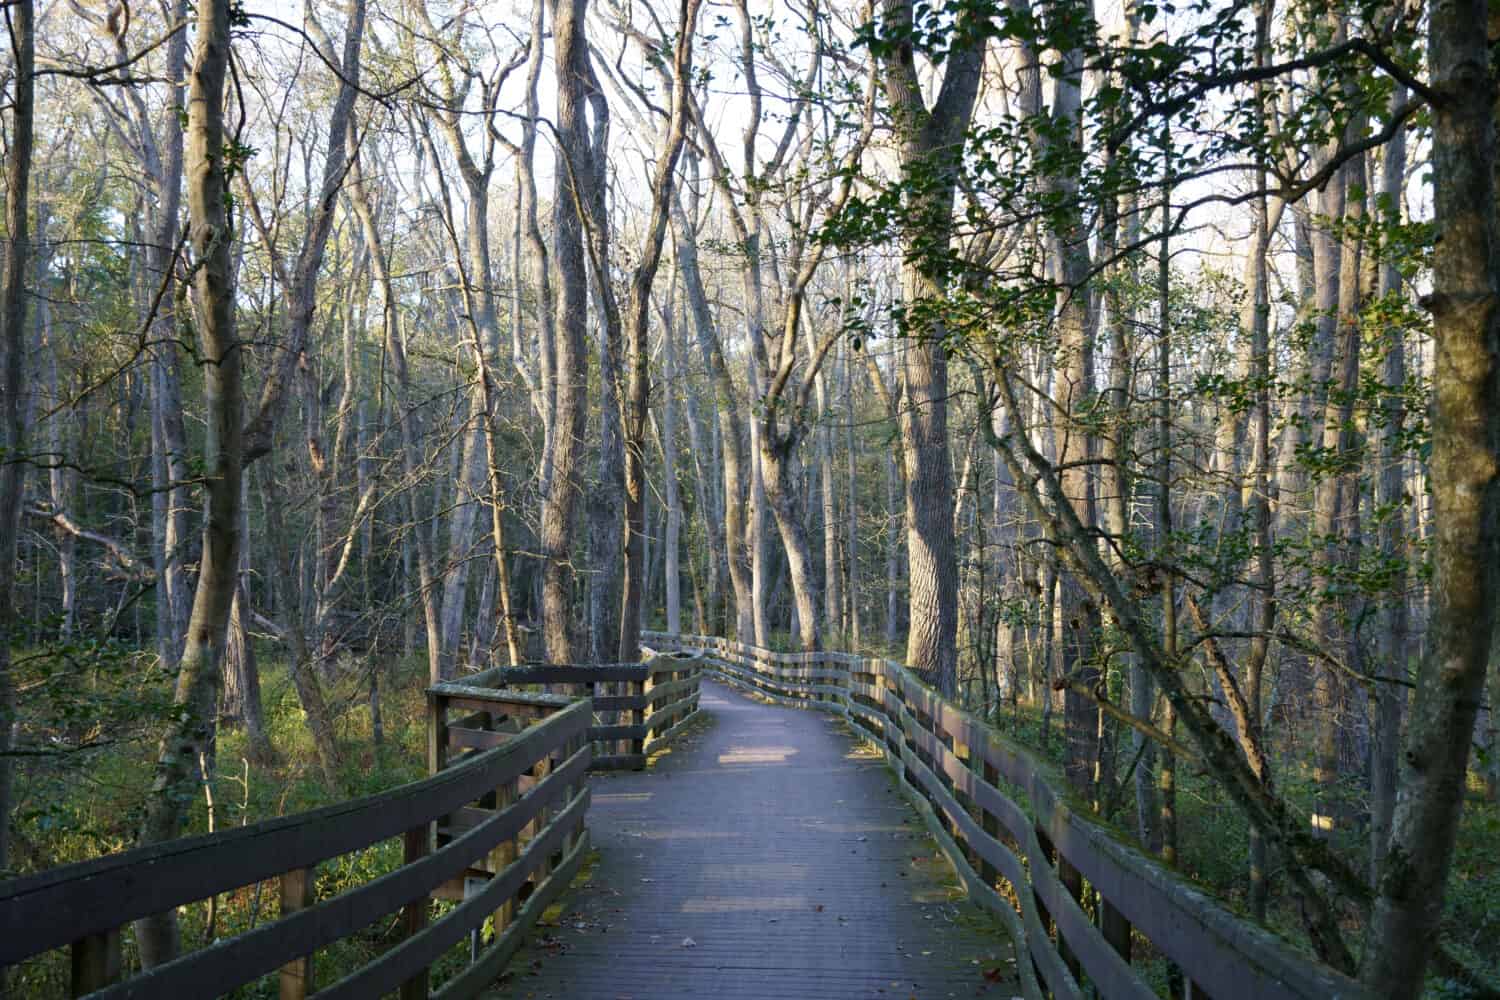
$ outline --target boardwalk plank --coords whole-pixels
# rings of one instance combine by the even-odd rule
[[[701,707],[712,720],[644,773],[594,776],[589,824],[601,858],[590,884],[565,901],[563,918],[512,961],[510,976],[490,995],[497,1000],[703,997],[712,1000],[826,998],[931,998],[1017,995],[1011,944],[988,915],[954,895],[950,871],[878,758],[860,752],[834,721],[822,714],[760,704],[722,685],[704,682]],[[996,982],[983,974],[996,966],[1007,971]]]

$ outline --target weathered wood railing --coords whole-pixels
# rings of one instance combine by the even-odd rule
[[[430,719],[447,720],[447,706],[478,708],[492,698],[543,699],[591,697],[595,715],[589,738],[594,742],[593,770],[642,768],[648,759],[697,716],[702,659],[693,655],[673,653],[654,656],[644,663],[592,665],[534,665],[492,668],[466,677],[461,684],[448,684],[433,689]],[[448,736],[433,735],[432,760],[439,763],[446,747],[481,745],[483,739],[462,725],[443,723],[452,727]],[[530,695],[517,692],[521,687],[540,688],[542,693]]]
[[[489,985],[551,900],[567,885],[587,850],[585,773],[591,761],[589,702],[549,696],[486,697],[479,705],[466,700],[463,685],[438,685],[433,696],[471,713],[442,728],[445,742],[431,777],[376,795],[242,828],[155,845],[0,883],[0,965],[7,966],[55,948],[71,949],[72,995],[105,998],[214,997],[279,969],[282,1000],[299,1000],[315,991],[314,953],[398,911],[401,941],[315,994],[320,998],[368,998],[398,991],[403,1000],[473,997]],[[121,929],[136,920],[272,879],[280,881],[280,918],[122,980]],[[403,865],[386,874],[321,901],[312,896],[318,864],[398,838],[403,846]],[[493,915],[494,935],[485,949],[432,993],[430,968],[445,952],[469,938]],[[431,897],[460,901],[435,921],[429,921]]]
[[[1132,942],[1143,939],[1178,966],[1192,994],[1226,1000],[1367,998],[1357,983],[1300,952],[1269,931],[1235,915],[1151,857],[1122,842],[1119,836],[1071,808],[1036,758],[940,696],[899,663],[838,653],[783,654],[718,638],[652,632],[645,639],[654,648],[704,654],[705,668],[727,681],[775,701],[826,710],[846,717],[880,747],[976,902],[997,914],[1032,960],[1018,963],[1023,991],[1034,1000],[1046,995],[1080,999],[1089,985],[1108,1000],[1156,996],[1132,961]],[[1003,789],[1018,789],[1025,809]]]

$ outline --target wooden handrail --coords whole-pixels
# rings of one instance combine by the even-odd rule
[[[445,748],[479,746],[487,737],[447,718],[450,708],[478,708],[485,704],[504,704],[523,712],[533,705],[564,705],[584,694],[591,696],[596,719],[588,734],[595,744],[594,770],[643,769],[650,755],[663,747],[697,717],[702,661],[695,656],[667,653],[637,664],[570,665],[544,664],[490,668],[458,681],[433,686],[428,697],[433,699],[430,715],[444,731],[431,737],[442,746],[429,751],[438,759]],[[522,687],[540,686],[549,690],[540,692],[518,690]],[[569,693],[552,692],[553,687]]]
[[[418,782],[321,809],[218,833],[153,845],[0,883],[0,963],[8,965],[58,947],[73,947],[74,993],[102,997],[211,997],[283,967],[282,997],[299,998],[312,988],[310,955],[392,912],[403,911],[404,941],[343,982],[329,988],[328,995],[366,995],[363,984],[376,983],[407,998],[428,996],[427,967],[436,956],[530,883],[530,895],[560,892],[588,849],[583,821],[589,798],[582,779],[592,757],[587,735],[592,716],[588,703],[526,699],[487,703],[490,720],[523,708],[532,724]],[[119,983],[119,931],[136,919],[280,876],[288,905],[279,920],[188,954]],[[326,900],[313,901],[309,891],[317,863],[400,837],[405,863],[394,871]],[[465,874],[483,874],[486,856],[546,817],[549,821],[527,841],[518,861],[492,873],[482,892],[429,926],[425,917],[429,896],[461,885]],[[534,774],[525,793],[484,814],[486,819],[434,850],[433,837],[438,821],[493,796],[496,789],[521,781]],[[490,948],[513,950],[524,927],[500,934]],[[469,991],[446,989],[452,997],[474,996],[485,983]]]
[[[1122,842],[1118,835],[1072,806],[1037,758],[944,698],[901,664],[842,653],[779,653],[714,637],[646,632],[643,638],[656,649],[696,652],[706,657],[705,668],[731,683],[779,703],[816,708],[845,716],[879,747],[975,900],[996,912],[1032,960],[1018,964],[1023,991],[1031,998],[1084,996],[1080,979],[1109,999],[1155,995],[1130,962],[1132,932],[1146,938],[1204,992],[1220,1000],[1280,998],[1303,1000],[1368,1000],[1360,984],[1299,951],[1268,930],[1237,915],[1150,856]],[[1083,878],[1100,894],[1103,929],[1095,925],[1076,900]],[[1001,790],[1001,781],[1023,790],[1030,814]],[[1008,881],[1019,911],[996,887]]]

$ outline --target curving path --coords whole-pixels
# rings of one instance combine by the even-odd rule
[[[878,757],[857,747],[835,719],[814,712],[766,705],[718,683],[703,683],[702,706],[711,719],[645,772],[595,776],[588,824],[601,858],[590,882],[567,897],[556,927],[539,927],[533,943],[513,959],[493,998],[598,1000],[872,998],[1012,997],[1015,993],[1013,950],[1001,931],[952,888],[952,873]]]

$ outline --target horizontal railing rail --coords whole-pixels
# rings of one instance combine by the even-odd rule
[[[430,718],[442,720],[446,732],[433,736],[447,748],[483,745],[484,739],[459,721],[448,722],[448,708],[477,708],[494,700],[533,698],[538,706],[557,706],[579,697],[591,697],[595,717],[589,733],[594,745],[593,770],[636,769],[644,767],[649,756],[662,748],[698,716],[701,659],[689,654],[665,653],[636,664],[572,665],[529,665],[491,668],[433,689]],[[438,750],[434,746],[429,752],[435,761]],[[522,692],[521,688],[541,688],[535,692]]]
[[[644,640],[656,649],[704,655],[706,671],[775,702],[822,709],[845,717],[881,749],[975,901],[996,913],[1031,960],[1017,963],[1023,991],[1034,1000],[1045,995],[1080,999],[1089,985],[1108,1000],[1156,996],[1132,960],[1137,935],[1176,965],[1196,992],[1222,1000],[1368,1000],[1360,984],[1301,952],[1270,931],[1235,914],[1153,858],[1121,841],[1118,835],[1071,806],[1035,757],[940,695],[899,663],[841,653],[779,653],[714,637],[647,632]],[[1080,903],[1085,879],[1098,896],[1094,917]],[[1002,790],[1008,785],[1023,792],[1026,810]]]
[[[372,997],[399,990],[403,1000],[430,996],[430,966],[494,916],[494,936],[476,961],[449,979],[434,995],[445,998],[472,998],[491,983],[528,928],[572,877],[587,850],[585,773],[591,761],[589,704],[561,699],[521,698],[485,702],[470,720],[472,731],[488,733],[426,778],[389,791],[237,829],[157,844],[0,883],[0,965],[9,966],[54,949],[71,949],[71,995],[105,998],[150,997],[213,997],[278,970],[282,1000],[298,1000],[314,992],[314,953],[399,911],[401,942],[316,993],[318,997]],[[271,880],[280,882],[280,918],[123,979],[120,933],[130,922]],[[318,864],[401,838],[404,862],[394,870],[322,901],[313,897]],[[459,904],[429,923],[429,899],[454,898]]]

